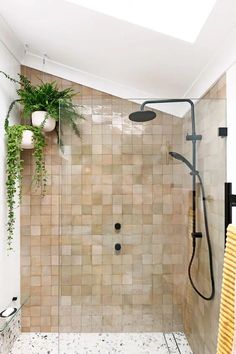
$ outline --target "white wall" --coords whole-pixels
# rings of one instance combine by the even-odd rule
[[[227,72],[226,78],[227,96],[227,124],[228,128],[227,149],[227,182],[232,182],[233,194],[236,194],[236,64],[233,64]],[[233,208],[233,223],[236,224],[236,208]]]
[[[4,121],[9,104],[12,100],[16,98],[15,85],[4,78],[4,76],[0,74],[0,201],[1,199],[0,206],[0,311],[10,302],[12,297],[20,295],[20,232],[19,211],[19,207],[16,211],[17,216],[13,246],[14,250],[8,255],[6,243],[7,234],[6,232],[7,210],[5,192],[5,159],[6,147],[4,133]],[[4,44],[0,40],[0,70],[5,72],[14,77],[20,72],[20,66],[14,57],[7,49]],[[12,123],[18,117],[14,111]]]

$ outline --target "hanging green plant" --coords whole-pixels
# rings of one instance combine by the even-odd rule
[[[7,190],[8,220],[7,228],[8,232],[8,248],[11,249],[15,220],[14,210],[16,206],[16,201],[15,196],[18,195],[20,201],[21,197],[22,177],[23,162],[21,158],[22,140],[26,131],[33,133],[33,142],[31,148],[35,147],[33,154],[35,162],[35,170],[33,180],[38,188],[42,184],[43,194],[46,186],[46,173],[43,153],[43,149],[45,145],[45,139],[43,132],[52,131],[55,126],[57,134],[59,147],[63,150],[62,134],[63,136],[62,124],[69,125],[77,136],[80,137],[80,132],[77,125],[78,121],[84,118],[77,109],[77,107],[72,100],[76,94],[71,87],[60,91],[55,82],[49,83],[41,83],[35,86],[24,75],[18,74],[18,80],[12,78],[1,70],[0,73],[12,82],[20,85],[16,90],[18,98],[11,102],[5,120],[5,129],[7,137],[7,180],[6,184]],[[23,114],[22,116],[24,124],[31,124],[34,126],[28,125],[21,125],[9,126],[9,118],[12,110],[18,102],[23,108]]]
[[[21,152],[23,149],[23,143],[24,133],[28,133],[32,132],[32,135],[28,134],[33,140],[27,143],[33,145],[29,147],[34,147],[33,153],[35,168],[33,178],[33,182],[36,188],[42,187],[42,194],[45,194],[47,179],[43,150],[46,144],[45,142],[45,138],[40,128],[24,125],[15,125],[11,126],[8,126],[6,130],[7,142],[6,171],[7,175],[6,182],[6,188],[8,212],[8,219],[7,226],[8,238],[7,242],[8,246],[8,250],[12,250],[12,244],[15,222],[15,208],[17,205],[17,196],[20,204],[22,191],[22,181],[23,161],[21,157]]]
[[[80,132],[77,125],[78,121],[85,118],[78,110],[78,106],[73,103],[73,99],[76,94],[72,88],[67,88],[63,90],[60,90],[55,82],[47,83],[42,83],[39,85],[35,86],[31,84],[30,80],[23,75],[19,74],[19,80],[15,80],[5,73],[0,71],[6,78],[15,83],[20,84],[20,88],[16,90],[19,98],[13,101],[10,106],[6,118],[6,125],[7,127],[10,114],[16,103],[20,103],[23,107],[23,117],[26,122],[30,123],[30,118],[32,115],[32,125],[39,126],[46,132],[54,129],[55,125],[58,138],[58,143],[62,149],[63,147],[63,143],[62,138],[63,132],[59,123],[59,121],[64,124],[71,126],[72,129],[76,136],[80,137]],[[35,118],[33,113],[41,113],[41,120],[38,119],[39,115]],[[47,124],[54,128],[51,128],[47,129]],[[54,121],[54,127],[53,124],[50,119]]]

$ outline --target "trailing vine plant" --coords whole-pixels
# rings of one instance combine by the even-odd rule
[[[28,125],[19,125],[9,126],[9,118],[13,108],[18,102],[23,108],[23,119],[24,124],[30,124],[30,115],[35,111],[46,111],[48,116],[56,120],[56,130],[58,138],[58,144],[63,151],[63,142],[61,138],[63,134],[60,122],[70,125],[76,136],[80,137],[80,132],[77,126],[78,119],[85,119],[77,110],[77,106],[71,101],[76,94],[72,88],[68,88],[60,90],[55,82],[47,83],[42,83],[36,86],[32,85],[29,79],[22,74],[18,74],[19,79],[17,80],[0,70],[0,74],[4,75],[7,79],[16,84],[21,85],[16,90],[18,97],[10,104],[5,121],[5,129],[7,137],[7,179],[6,183],[7,195],[8,217],[7,229],[8,233],[8,249],[11,250],[15,223],[15,215],[14,210],[16,206],[16,197],[17,195],[20,203],[21,199],[22,179],[23,161],[21,158],[21,147],[22,137],[24,130],[29,130],[33,131],[34,146],[33,157],[34,155],[35,167],[33,181],[36,187],[42,187],[42,194],[44,196],[47,180],[43,150],[45,146],[45,138],[42,132],[43,125],[39,128]]]
[[[22,181],[23,161],[21,157],[21,151],[22,135],[25,130],[29,130],[33,132],[34,148],[33,155],[35,163],[35,168],[33,180],[37,188],[42,187],[42,193],[44,196],[46,187],[47,177],[43,153],[43,149],[45,146],[45,138],[40,128],[23,125],[15,125],[11,126],[7,126],[6,132],[7,138],[7,145],[6,168],[7,177],[6,182],[6,188],[8,212],[8,217],[7,228],[8,236],[7,240],[8,250],[12,250],[12,244],[15,222],[15,208],[17,205],[17,196],[20,204],[22,192]]]
[[[22,74],[18,74],[19,80],[14,79],[2,71],[0,71],[5,77],[11,81],[20,85],[20,88],[16,89],[19,98],[13,101],[9,107],[6,118],[5,126],[9,124],[8,122],[10,114],[16,103],[20,103],[23,107],[23,117],[26,122],[34,111],[46,111],[50,117],[56,120],[56,129],[59,145],[63,150],[63,142],[61,138],[63,134],[63,132],[58,121],[64,122],[63,123],[70,126],[76,136],[80,137],[80,132],[77,125],[78,120],[84,119],[83,115],[79,113],[77,107],[73,102],[73,98],[76,94],[72,88],[68,88],[60,90],[55,82],[46,83],[42,82],[36,86],[32,85],[29,79]]]

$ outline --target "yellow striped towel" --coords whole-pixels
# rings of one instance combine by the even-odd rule
[[[235,280],[236,272],[236,227],[230,224],[227,229],[227,238],[224,259],[223,277],[222,286],[221,298],[220,311],[219,326],[218,335],[217,354],[236,354],[236,340],[235,336],[236,334],[235,329],[236,325],[235,320],[236,316],[235,305],[236,284]]]

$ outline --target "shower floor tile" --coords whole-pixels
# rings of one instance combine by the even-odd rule
[[[126,354],[181,354],[192,354],[191,350],[184,333],[177,332],[168,334],[158,333],[80,333],[64,333],[59,335],[54,333],[22,333],[15,343],[13,349],[9,354],[111,354],[115,353]]]

